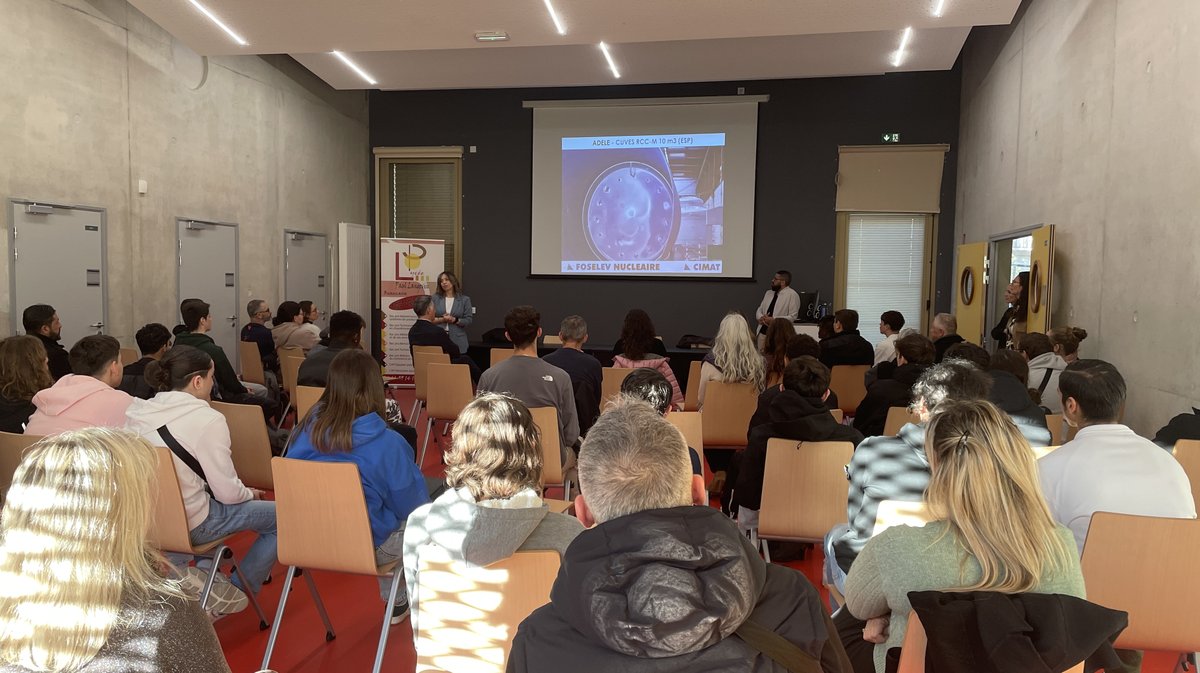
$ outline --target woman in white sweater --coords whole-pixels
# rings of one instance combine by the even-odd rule
[[[245,486],[238,477],[232,460],[230,434],[224,416],[209,405],[214,379],[213,361],[205,352],[188,346],[174,346],[162,359],[146,366],[145,378],[159,392],[151,399],[128,409],[126,427],[156,446],[170,448],[174,456],[174,465],[181,489],[193,544],[200,545],[236,532],[249,530],[259,535],[242,561],[241,568],[250,587],[235,586],[219,572],[211,594],[210,609],[223,614],[243,610],[249,603],[242,590],[258,592],[277,559],[275,503],[261,500],[262,492]],[[188,556],[173,556],[169,558],[183,576],[185,584],[199,592],[208,573],[198,568],[187,568]]]

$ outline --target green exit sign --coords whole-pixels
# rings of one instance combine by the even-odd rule
[[[900,134],[897,132],[886,132],[882,134],[882,143],[900,143]]]

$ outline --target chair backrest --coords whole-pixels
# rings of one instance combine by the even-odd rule
[[[1047,414],[1046,417],[1047,426],[1051,434],[1051,444],[1057,446],[1063,444],[1064,430],[1064,420],[1062,414]]]
[[[508,347],[510,348],[490,348],[490,366],[494,367],[498,364],[512,357],[515,352],[514,348]]]
[[[920,501],[883,500],[878,504],[876,521],[872,536],[876,536],[888,528],[898,525],[904,525],[922,527],[929,522],[929,514],[928,509],[924,502]]]
[[[689,363],[688,377],[685,392],[684,411],[699,411],[699,390],[702,366],[703,362],[699,360],[695,360]]]
[[[148,540],[151,545],[163,552],[189,552],[192,547],[186,510],[184,506],[180,487],[171,450],[165,447],[154,447],[158,457],[156,480],[157,494],[154,515],[148,535]]]
[[[706,484],[710,483],[712,476],[705,458],[702,413],[695,411],[688,411],[680,412],[672,411],[665,418],[682,433],[688,446],[696,450],[700,457],[704,480]]]
[[[212,401],[210,405],[224,416],[229,429],[231,440],[231,455],[237,475],[245,485],[265,490],[273,490],[271,466],[272,451],[266,423],[260,406]]]
[[[538,428],[543,462],[541,481],[542,486],[551,485],[564,485],[564,479],[557,409],[553,407],[535,407],[529,409],[535,424]]]
[[[915,414],[910,412],[907,407],[898,406],[889,408],[885,423],[883,436],[896,436],[904,425],[910,423],[920,423],[920,418]]]
[[[1059,448],[1056,444],[1055,446],[1039,447],[1031,447],[1035,457],[1035,459],[1039,459],[1047,455],[1055,450]]]
[[[764,478],[759,515],[759,537],[803,541],[820,541],[834,525],[845,521],[849,484],[845,476],[845,466],[852,458],[854,447],[851,442],[803,442],[775,438],[768,440]]]
[[[413,359],[415,394],[417,400],[427,401],[427,366],[432,363],[437,364],[450,364],[449,355],[442,352],[440,348],[434,347],[437,351],[414,352]]]
[[[919,617],[915,611],[910,613],[908,620],[897,669],[897,673],[924,673],[928,641],[927,634]],[[1081,662],[1064,672],[1066,673],[1083,673],[1085,662]]]
[[[374,548],[359,471],[355,463],[299,460],[277,457],[272,459],[272,469],[274,478],[279,560],[283,565],[370,575],[376,574]]]
[[[0,432],[0,503],[3,502],[11,485],[13,478],[27,448],[41,439],[42,436],[29,435]]]
[[[1190,481],[1194,503],[1200,503],[1200,441],[1194,440],[1178,440],[1175,445],[1172,453],[1183,468]]]
[[[543,335],[543,346],[561,346],[563,342],[561,338],[557,335]]]
[[[625,368],[604,367],[602,370],[602,385],[600,405],[600,409],[602,413],[609,403],[619,396],[620,392],[620,388],[625,378],[634,370]]]
[[[1129,613],[1129,625],[1116,640],[1115,646],[1120,648],[1182,652],[1200,652],[1200,629],[1196,628],[1195,610],[1200,604],[1200,583],[1195,576],[1196,559],[1200,556],[1200,520],[1148,517],[1096,511],[1092,516],[1081,560],[1081,564],[1089,601]]]
[[[740,448],[746,446],[749,422],[757,406],[758,391],[754,385],[747,383],[728,383],[710,380],[706,385],[706,397],[703,411],[701,413],[704,445],[708,448]]]
[[[418,550],[418,597],[415,640],[418,672],[443,671],[478,673],[503,673],[517,627],[532,611],[548,602],[551,588],[562,563],[556,551],[523,551],[485,567],[473,566],[454,560],[440,547],[429,545]]]
[[[839,406],[846,414],[853,414],[866,395],[865,375],[870,368],[870,365],[837,365],[831,368],[830,390],[837,395]]]
[[[120,350],[122,365],[127,365],[136,362],[141,358],[138,350],[134,348],[121,347]]]
[[[831,414],[837,423],[842,424],[845,418],[842,409],[839,408],[830,410]]]
[[[308,412],[324,393],[325,389],[324,387],[297,385],[295,403],[297,408],[298,418],[303,419]]]
[[[444,352],[441,346],[428,346],[416,345],[412,347],[412,352],[414,355],[418,353],[441,354]]]
[[[296,348],[279,349],[282,384],[289,395],[294,399],[298,378],[299,370],[304,361],[304,357],[302,349]]]
[[[265,374],[258,344],[254,342],[244,341],[239,341],[238,345],[241,368],[241,377],[243,381],[254,383],[261,385],[266,385]]]
[[[469,366],[464,364],[445,364],[431,363],[426,366],[427,379],[427,413],[429,418],[443,420],[454,420],[463,409],[472,401],[474,394],[471,382]]]

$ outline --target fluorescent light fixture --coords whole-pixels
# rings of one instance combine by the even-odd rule
[[[620,79],[620,74],[610,53],[608,46],[605,42],[601,41],[598,46],[601,50],[614,77],[614,78]]]
[[[335,56],[364,80],[371,85],[377,85],[376,81],[343,53],[340,51],[335,50],[330,53]]]
[[[946,0],[937,0],[937,1],[933,10],[933,16],[938,18],[942,17],[945,9]]]
[[[900,67],[907,55],[906,49],[911,38],[913,30],[911,26],[905,28],[899,47],[893,54],[891,62],[894,67]]]
[[[195,7],[210,20],[218,26],[231,38],[237,43],[242,46],[247,46],[248,42],[241,37],[236,33],[209,10],[196,0],[189,0],[191,4]]]
[[[550,0],[543,0],[545,6],[555,26],[557,31],[561,35],[566,35],[566,30]]]
[[[474,34],[475,40],[479,42],[487,42],[506,41],[510,39],[507,33],[503,31],[481,31]]]

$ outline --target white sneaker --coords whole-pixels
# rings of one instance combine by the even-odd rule
[[[215,578],[209,597],[207,609],[217,613],[228,614],[239,612],[248,607],[249,601],[245,593],[232,584],[224,574],[218,571]],[[181,581],[183,587],[198,598],[202,593],[207,577],[207,573],[198,567],[192,566],[187,568]]]
[[[394,606],[390,620],[390,625],[394,626],[403,622],[410,615],[410,608],[408,603],[406,600],[405,602]]]

